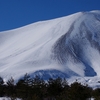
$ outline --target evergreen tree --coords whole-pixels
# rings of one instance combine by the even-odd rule
[[[35,76],[35,78],[33,78],[32,84],[32,88],[33,90],[32,91],[34,95],[40,97],[37,99],[41,99],[39,100],[43,99],[43,97],[46,93],[46,86],[45,81],[40,78],[39,76]]]
[[[14,80],[11,76],[11,79],[8,80],[7,83],[8,86],[14,86]]]
[[[31,84],[32,80],[30,76],[26,73],[23,78],[19,80],[16,84],[17,90],[17,95],[18,97],[23,99],[24,100],[28,100],[28,99],[30,95],[31,88]]]
[[[70,88],[66,79],[64,78],[62,81],[62,87],[63,89],[61,93],[60,94],[59,98],[56,99],[58,100],[69,100],[68,97],[69,88]]]
[[[7,96],[11,98],[11,100],[15,100],[16,98],[16,89],[14,83],[14,79],[12,77],[7,81],[6,94]]]
[[[0,97],[4,96],[5,92],[4,94],[4,82],[2,77],[0,77]]]
[[[50,96],[52,98],[58,98],[62,92],[63,89],[62,84],[62,79],[58,77],[59,78],[55,79],[50,78],[48,81],[48,88],[47,86],[48,96]]]
[[[3,85],[4,83],[4,81],[2,77],[0,77],[0,85]]]
[[[89,98],[91,98],[91,87],[90,89],[87,85],[85,86],[80,83],[76,82],[75,82],[71,84],[68,95],[69,100],[85,100]]]
[[[100,100],[100,88],[98,88],[92,91],[94,92],[92,94],[95,99],[93,100]]]

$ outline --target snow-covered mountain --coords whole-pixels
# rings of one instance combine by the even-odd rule
[[[8,31],[0,32],[0,74],[3,78],[8,79],[12,76],[15,80],[21,77],[26,73],[28,73],[34,76],[35,75],[39,75],[44,78],[53,77],[59,77],[57,76],[65,77],[69,78],[74,76],[79,77],[92,77],[96,76],[99,77],[100,75],[100,11],[92,11],[88,12],[81,12],[77,13],[64,17],[46,21],[37,22],[20,28]]]

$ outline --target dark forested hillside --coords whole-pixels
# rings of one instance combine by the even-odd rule
[[[23,78],[19,80],[18,81],[15,85],[15,83],[13,78],[9,79],[5,84],[3,80],[0,76],[0,97],[4,97],[4,96],[12,98],[10,99],[12,100],[16,100],[16,98],[20,98],[22,100],[87,100],[89,98],[94,97],[95,99],[96,100],[100,100],[100,90],[99,88],[94,90],[91,88],[87,86],[89,85],[82,85],[82,84],[77,82],[77,81],[73,83],[70,85],[68,85],[68,83],[66,79],[63,79],[59,77],[55,79],[50,78],[49,80],[45,81],[40,78],[41,77],[36,76],[35,78],[31,78],[28,74],[25,74]]]

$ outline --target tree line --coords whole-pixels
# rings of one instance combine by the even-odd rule
[[[18,81],[15,85],[14,79],[11,77],[5,84],[3,78],[0,77],[0,97],[8,97],[12,99],[10,100],[16,100],[16,98],[20,98],[22,100],[91,100],[88,98],[95,98],[95,100],[100,100],[100,88],[98,88],[94,90],[90,87],[87,85],[82,85],[81,83],[77,82],[77,81],[73,83],[70,85],[68,85],[68,83],[66,79],[63,79],[59,77],[55,79],[51,78],[46,81],[37,76],[35,78],[31,78],[28,74],[25,74],[23,78],[18,80]]]

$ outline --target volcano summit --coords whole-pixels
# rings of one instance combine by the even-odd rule
[[[59,77],[57,76],[63,77],[70,78],[74,76],[79,77],[91,77],[100,76],[100,11],[91,11],[89,12],[81,12],[77,13],[64,17],[46,21],[37,22],[17,29],[1,32],[0,33],[0,76],[6,79],[8,79],[12,76],[16,79],[18,79],[24,75],[26,73],[28,73],[34,76],[34,75],[38,75],[44,78],[45,79],[52,77]]]

